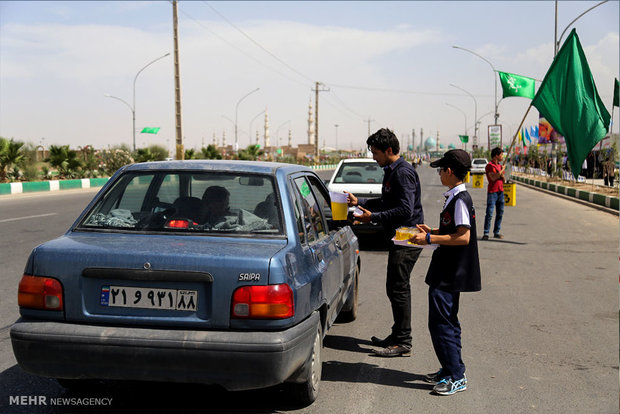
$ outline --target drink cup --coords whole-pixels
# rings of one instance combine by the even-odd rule
[[[335,192],[330,192],[331,203],[332,213],[332,219],[338,221],[347,219],[348,208],[347,201],[347,194],[343,193]]]

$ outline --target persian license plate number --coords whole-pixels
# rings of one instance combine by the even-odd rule
[[[116,286],[103,286],[101,292],[101,298],[100,302],[102,306],[156,309],[160,309],[184,311],[196,311],[197,305],[197,291],[193,290],[151,288]]]

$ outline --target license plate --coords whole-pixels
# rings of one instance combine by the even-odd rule
[[[183,311],[196,311],[197,307],[197,291],[193,290],[169,289],[134,287],[114,286],[103,286],[101,292],[101,298],[100,302],[102,306],[156,309],[176,310]]]

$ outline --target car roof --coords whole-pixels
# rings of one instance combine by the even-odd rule
[[[148,162],[132,164],[127,167],[126,171],[168,170],[211,170],[216,171],[229,170],[237,172],[261,173],[272,174],[277,170],[282,169],[286,173],[301,171],[311,171],[311,169],[302,165],[283,163],[259,161],[225,160],[175,160],[173,161],[166,161]]]
[[[341,161],[344,163],[366,163],[370,162],[372,163],[376,163],[376,161],[374,159],[370,158],[348,158]]]

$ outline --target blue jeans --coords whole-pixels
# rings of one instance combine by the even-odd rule
[[[493,234],[496,235],[500,233],[501,225],[504,209],[504,195],[503,191],[501,192],[487,193],[487,202],[484,225],[484,235],[488,235],[490,231],[491,224],[494,208],[497,207],[497,211],[494,225],[494,229]]]
[[[460,293],[443,291],[437,288],[429,287],[428,300],[429,305],[428,322],[428,326],[434,350],[442,368],[442,372],[445,377],[450,377],[455,381],[463,378],[466,369],[461,356],[461,326],[458,319]]]

